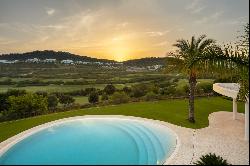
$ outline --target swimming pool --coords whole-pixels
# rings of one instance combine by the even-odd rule
[[[0,157],[0,164],[90,164],[94,165],[99,164],[163,164],[171,155],[174,151],[176,147],[177,138],[174,132],[165,126],[148,121],[122,118],[78,118],[80,119],[67,120],[59,123],[55,123],[52,125],[32,134],[13,145],[4,153]]]

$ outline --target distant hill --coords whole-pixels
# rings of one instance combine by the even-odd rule
[[[164,57],[148,57],[146,58],[136,59],[125,61],[122,63],[128,66],[148,66],[159,65],[163,65],[163,67],[166,63],[166,59],[168,58]]]
[[[13,60],[17,60],[24,61],[28,59],[30,59],[37,58],[41,60],[50,59],[55,59],[59,61],[69,59],[75,61],[95,62],[102,62],[111,63],[115,63],[118,61],[103,59],[92,58],[87,56],[82,56],[74,54],[67,52],[57,51],[49,50],[45,50],[43,51],[35,51],[23,53],[16,53],[4,54],[0,55],[0,60],[9,60],[9,61]],[[122,63],[127,66],[136,66],[141,67],[145,66],[162,65],[164,66],[166,63],[166,57],[149,57],[145,58],[137,59],[125,61]]]
[[[18,53],[4,54],[0,55],[0,60],[19,60],[23,61],[27,59],[31,59],[36,58],[43,60],[48,59],[56,59],[59,61],[69,59],[76,61],[96,62],[116,62],[116,61],[104,59],[91,58],[91,57],[77,55],[67,52],[57,51],[49,50],[46,50],[42,51],[35,51],[23,53]]]

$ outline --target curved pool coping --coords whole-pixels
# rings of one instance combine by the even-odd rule
[[[6,152],[13,146],[19,142],[32,135],[40,131],[53,126],[61,124],[65,122],[68,122],[76,120],[91,118],[112,118],[130,120],[135,120],[143,122],[149,122],[156,125],[160,125],[166,127],[166,129],[170,130],[175,136],[176,138],[176,145],[174,150],[171,154],[165,161],[163,164],[166,165],[170,163],[176,155],[178,151],[181,144],[180,140],[178,136],[174,130],[170,128],[167,122],[159,121],[160,120],[155,120],[144,118],[131,116],[115,115],[87,115],[83,116],[78,116],[66,118],[61,119],[45,123],[26,130],[12,137],[11,137],[4,141],[0,143],[0,156],[1,156]]]

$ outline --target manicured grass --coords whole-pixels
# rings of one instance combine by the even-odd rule
[[[85,104],[90,103],[88,101],[88,97],[84,96],[80,96],[78,97],[74,97],[75,101],[75,103],[80,104]]]
[[[177,88],[177,89],[181,89],[186,85],[188,85],[188,79],[181,79],[178,81]],[[197,79],[197,83],[202,83],[206,82],[209,83],[213,83],[214,80],[212,79]]]
[[[51,114],[40,116],[14,121],[0,123],[0,142],[23,131],[38,125],[55,120],[63,118],[76,116],[87,115],[124,115],[142,117],[152,119],[160,120],[168,122],[185,127],[192,128],[202,128],[208,126],[208,115],[213,112],[220,111],[232,111],[232,101],[227,100],[220,97],[212,97],[208,98],[201,98],[195,100],[195,110],[196,122],[195,124],[189,123],[187,119],[188,111],[188,102],[186,99],[170,100],[161,101],[155,102],[145,102],[124,104],[115,106],[109,106],[96,108],[84,109],[72,111]],[[243,103],[238,103],[238,112],[244,112]]]

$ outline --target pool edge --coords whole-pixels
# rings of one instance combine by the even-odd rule
[[[166,122],[163,121],[150,119],[132,116],[118,115],[83,115],[85,116],[81,116],[69,117],[60,119],[49,122],[33,127],[22,132],[16,135],[11,137],[4,141],[0,143],[0,156],[1,156],[6,152],[13,146],[19,142],[32,135],[40,131],[53,126],[58,125],[65,122],[68,122],[81,119],[92,118],[114,118],[118,119],[118,118],[122,119],[133,120],[144,121],[164,126],[174,134],[176,138],[176,145],[174,150],[171,154],[163,163],[163,165],[166,165],[170,163],[176,155],[178,151],[181,144],[181,142],[176,132],[168,124],[173,125],[173,124]]]

